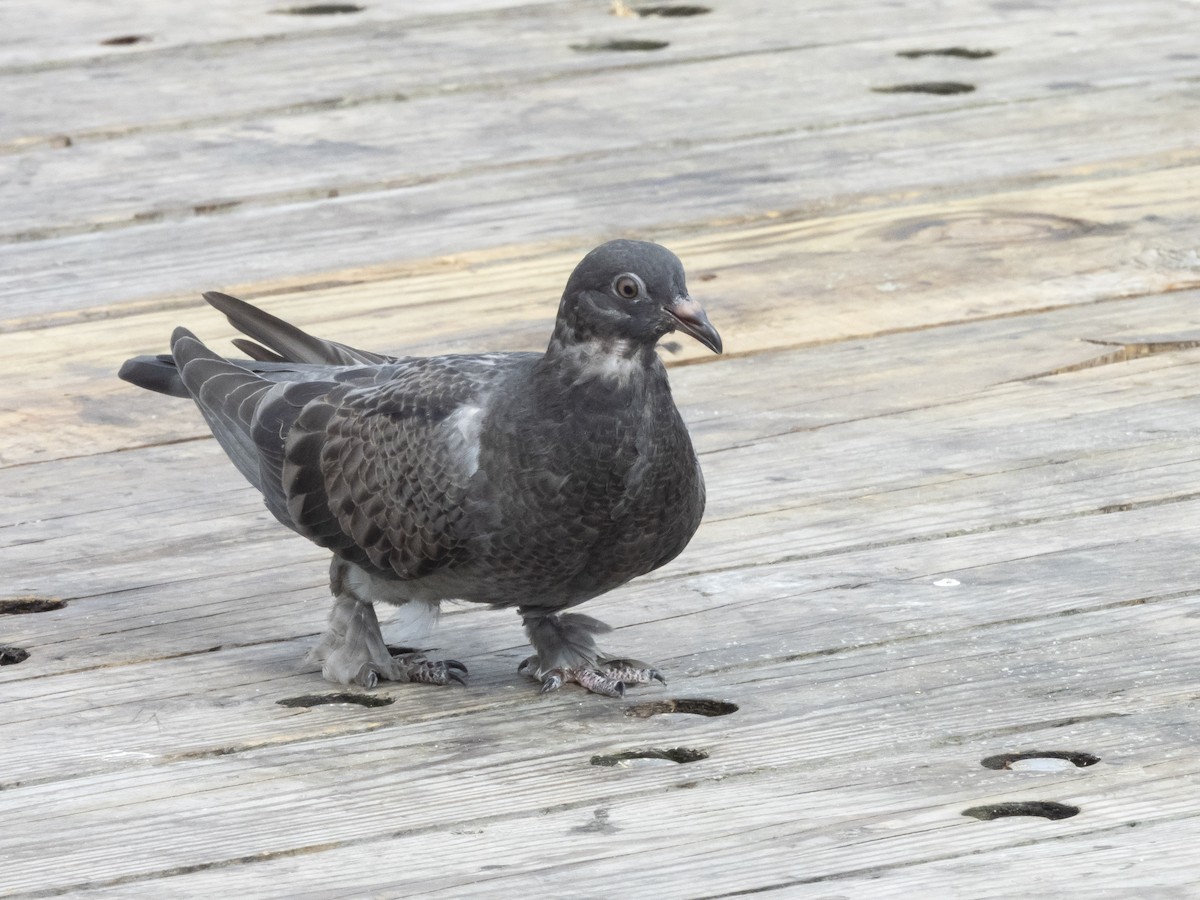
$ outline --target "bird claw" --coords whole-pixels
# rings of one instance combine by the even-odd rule
[[[657,669],[644,662],[635,659],[623,658],[610,658],[602,661],[600,667],[609,677],[628,684],[646,684],[656,680],[665,686],[667,681]]]
[[[389,664],[363,663],[352,681],[367,689],[375,689],[381,679],[397,682],[412,682],[439,685],[446,685],[454,681],[466,686],[468,671],[464,664],[456,660],[430,660],[417,651],[392,657]]]
[[[657,670],[640,661],[629,659],[609,659],[598,662],[595,666],[562,667],[541,671],[537,655],[525,659],[518,665],[518,672],[541,682],[541,693],[547,693],[560,689],[564,683],[575,683],[592,693],[615,698],[623,698],[628,684],[639,684],[657,681],[665,685],[666,681]]]
[[[406,675],[408,681],[438,685],[446,685],[453,681],[466,685],[467,668],[462,662],[453,659],[441,660],[430,660],[418,652],[393,657],[393,661]]]

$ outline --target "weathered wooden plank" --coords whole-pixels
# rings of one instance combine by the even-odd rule
[[[930,603],[944,619],[954,605],[944,589],[928,586],[929,576],[986,567],[974,580],[1007,585],[1000,619],[1106,606],[1112,596],[1091,596],[1097,582],[1121,590],[1124,598],[1169,594],[1179,574],[1160,562],[1191,545],[1192,504],[1180,501],[1194,491],[1196,462],[1190,427],[1171,410],[1187,408],[1195,381],[1177,356],[1167,355],[984,390],[968,400],[951,378],[926,386],[932,395],[915,398],[902,388],[869,418],[828,419],[819,431],[771,437],[707,458],[715,514],[686,557],[666,572],[605,602],[605,615],[652,647],[665,617],[678,633],[730,634],[725,618],[735,610],[746,635],[767,634],[762,647],[732,649],[734,662],[719,663],[720,650],[702,641],[674,661],[682,672],[695,673],[694,654],[718,654],[699,668],[739,666],[751,655],[821,653],[842,645],[895,639],[923,626]],[[21,532],[44,541],[10,548],[21,591],[51,590],[77,599],[69,612],[13,620],[12,639],[35,648],[35,658],[3,673],[36,693],[38,677],[66,669],[145,663],[150,681],[207,682],[206,673],[164,679],[152,661],[223,644],[233,650],[186,660],[208,672],[221,669],[229,651],[235,660],[263,659],[261,671],[272,683],[292,677],[302,646],[324,617],[320,553],[271,524],[262,513],[212,514],[229,503],[229,491],[205,503],[204,486],[226,466],[215,446],[181,446],[189,470],[206,455],[212,471],[186,483],[173,510],[170,484],[146,486],[153,536],[132,516],[146,468],[129,453],[96,459],[132,462],[97,479],[121,498],[118,505],[70,517],[78,482],[64,482],[44,535],[26,525]],[[836,385],[888,378],[888,368],[937,366],[946,374],[975,365],[956,348],[994,353],[979,324],[876,338],[874,355],[851,345],[792,352],[794,375],[809,373],[830,414],[848,412],[845,392],[820,383],[821,372]],[[484,672],[484,684],[510,683],[522,640],[514,619],[474,612],[458,614],[440,642]],[[1035,316],[1022,326],[1043,335],[1099,326],[1097,306]],[[953,627],[960,630],[996,617],[994,608],[967,592]],[[1129,505],[1146,553],[1133,558],[1107,555],[1130,530],[1129,520],[1113,516]],[[1144,326],[1157,326],[1191,307],[1186,297],[1157,300],[1160,318],[1143,315]],[[779,602],[799,603],[819,620],[772,621]],[[759,497],[764,470],[784,474]],[[858,608],[854,627],[846,627],[837,610]],[[1012,428],[1005,447],[994,447],[995,429]],[[990,343],[999,349],[1013,340],[1006,326]],[[86,560],[86,569],[62,571],[62,559]],[[686,367],[680,377],[713,374],[716,368]],[[161,458],[178,451],[164,447],[140,452]],[[264,641],[279,644],[273,649],[236,647]],[[60,465],[87,471],[87,459]],[[1011,560],[1028,581],[1002,567]],[[298,601],[305,619],[296,628]],[[1122,429],[1106,427],[1115,415]]]
[[[67,797],[53,783],[12,789],[27,810],[23,830],[6,841],[23,889],[36,889],[60,874],[41,853],[39,837],[65,814],[75,823],[77,870],[95,882],[298,851],[320,852],[391,836],[417,838],[427,854],[446,853],[435,868],[417,870],[435,886],[472,882],[478,873],[449,866],[444,833],[510,822],[509,833],[538,828],[538,810],[588,812],[597,805],[619,810],[637,797],[638,819],[653,822],[667,799],[683,819],[720,809],[731,835],[765,819],[791,841],[813,842],[805,856],[812,875],[849,865],[858,870],[913,859],[914,841],[937,840],[939,854],[966,854],[995,843],[995,836],[958,815],[968,805],[1005,799],[1046,799],[1045,793],[1003,786],[1021,779],[988,772],[987,788],[974,777],[947,787],[946,769],[978,773],[978,758],[1022,742],[1069,736],[1109,765],[1062,781],[1087,814],[1062,823],[1056,833],[1114,828],[1130,819],[1173,815],[1162,781],[1195,777],[1195,758],[1181,747],[1177,705],[1191,695],[1184,662],[1192,655],[1181,627],[1194,602],[1145,605],[1071,617],[1049,634],[1040,622],[1018,623],[972,642],[957,634],[834,657],[804,658],[779,664],[776,678],[804,683],[801,696],[775,685],[768,671],[722,680],[743,709],[733,716],[685,726],[623,718],[617,706],[592,706],[583,716],[568,699],[554,704],[566,720],[549,746],[519,740],[488,749],[486,767],[480,768],[476,745],[457,718],[312,741],[75,780]],[[661,742],[666,738],[705,748],[711,759],[679,769],[598,770],[585,764],[590,754]],[[746,885],[779,875],[781,843],[760,845],[738,865],[735,844],[724,846],[709,826],[714,874]],[[1161,653],[1147,672],[1131,672],[1115,648],[1126,645],[1131,628],[1158,634]],[[680,852],[694,858],[695,847],[660,829],[647,835],[659,866]],[[615,860],[599,845],[561,848],[564,860],[598,852],[597,868],[611,873],[631,850],[617,841]],[[888,741],[862,728],[849,711],[863,704],[875,704],[888,724]],[[293,812],[265,833],[260,825],[264,805],[285,804]],[[553,878],[555,859],[541,846],[524,863]],[[874,829],[872,841],[830,841],[830,829]],[[1100,801],[1115,792],[1142,794],[1142,800],[1108,805]],[[375,786],[371,793],[345,793],[346,778]],[[974,701],[982,684],[995,707],[982,712]],[[150,819],[158,826],[135,846],[129,839]],[[1139,748],[1124,744],[1134,732],[1152,739]],[[778,800],[764,809],[752,798],[770,793]],[[1048,696],[1057,722],[1046,721]],[[661,793],[689,785],[697,792]]]
[[[268,44],[282,39],[300,42],[312,35],[350,38],[356,32],[388,27],[392,22],[420,22],[445,16],[503,16],[506,10],[552,10],[556,6],[571,5],[538,0],[443,0],[433,12],[428,6],[409,4],[363,4],[355,15],[280,15],[279,10],[316,5],[302,2],[253,5],[226,0],[182,7],[165,6],[152,0],[139,0],[116,8],[75,0],[58,3],[55,17],[45,17],[43,8],[28,0],[14,0],[6,6],[8,27],[0,44],[0,65],[17,69],[94,64],[130,57],[161,57],[163,48],[172,56],[197,44]],[[132,34],[150,38],[147,42],[107,45],[102,41]]]
[[[722,163],[733,148],[709,144],[679,148],[651,145],[620,154],[568,159],[506,171],[472,170],[447,180],[294,205],[260,207],[224,215],[188,217],[113,231],[0,246],[0,290],[8,316],[27,316],[171,294],[193,294],[219,280],[227,286],[291,275],[505,246],[521,255],[514,242],[558,242],[587,245],[606,235],[640,233],[674,241],[681,221],[707,222],[779,209],[804,219],[835,197],[865,191],[865,203],[877,204],[876,191],[910,193],[946,183],[946,172],[956,172],[971,194],[1000,170],[1017,173],[1019,185],[1030,179],[1096,177],[1096,166],[1112,161],[1112,153],[1077,139],[1078,123],[1032,144],[1007,137],[1025,132],[1044,116],[1022,122],[987,111],[975,112],[984,141],[963,147],[960,134],[975,123],[914,118],[903,144],[920,152],[897,153],[895,127],[890,125],[864,137],[852,132],[815,143],[805,135],[738,143],[739,171],[730,171]],[[1172,167],[1186,161],[1174,150],[1184,138],[1168,136],[1154,156],[1115,164],[1119,172]],[[1137,156],[1159,124],[1122,131],[1137,137],[1116,152]],[[1155,122],[1187,120],[1193,113],[1168,100],[1171,109],[1155,116]],[[1051,201],[1041,216],[1070,215],[1043,184],[1041,191]],[[658,198],[670,197],[671,204],[645,202],[648,183]],[[933,170],[918,161],[932,153],[944,163]],[[1160,221],[1167,236],[1187,224]],[[1177,252],[1182,243],[1169,243],[1159,253]],[[1112,98],[1094,109],[1106,117]],[[1154,231],[1153,221],[1140,223],[1136,231]],[[830,153],[847,162],[830,168]],[[1113,180],[1107,188],[1119,192],[1125,184]],[[953,139],[940,129],[953,123]],[[1002,160],[990,155],[989,146],[999,149]],[[1015,184],[998,184],[1006,195]],[[1022,223],[1026,233],[1040,224]],[[1186,184],[1191,171],[1179,170]]]
[[[1018,323],[1006,321],[990,342],[983,324],[877,338],[871,354],[856,345],[823,347],[776,356],[774,370],[753,358],[729,361],[727,376],[707,366],[678,369],[678,392],[710,408],[698,431],[710,485],[710,518],[688,554],[633,598],[653,598],[658,579],[690,572],[702,593],[704,573],[729,569],[735,583],[747,567],[806,560],[816,561],[819,588],[830,584],[819,566],[831,566],[837,583],[847,581],[836,557],[852,551],[1045,522],[1044,543],[1061,522],[1133,505],[1149,512],[1194,493],[1196,461],[1187,412],[1194,389],[1194,350],[1027,382],[1004,384],[971,397],[968,387],[1019,376],[1046,363],[1036,354],[1003,358]],[[21,619],[17,638],[51,644],[12,676],[111,661],[113,646],[136,657],[202,650],[217,644],[290,638],[297,597],[313,603],[300,635],[320,628],[324,606],[322,553],[273,524],[210,441],[10,469],[1,476],[12,499],[5,529],[9,594],[49,594],[76,599],[102,618]],[[1027,322],[1052,348],[1080,330],[1115,328],[1125,312],[1101,325],[1098,306],[1041,315]],[[811,398],[797,398],[805,419],[783,406],[784,425],[761,411],[779,407],[773,381],[791,377],[810,386]],[[1191,299],[1178,296],[1138,303],[1146,325],[1160,325],[1191,309]],[[761,394],[713,402],[711,376],[740,382],[766,376]],[[963,345],[995,359],[996,370],[977,372]],[[920,383],[928,365],[963,378]],[[167,636],[145,628],[150,622],[182,624]],[[169,462],[178,475],[147,480]],[[227,599],[211,609],[195,591]],[[994,428],[1010,431],[1005,445],[995,446]],[[846,388],[858,379],[865,387],[861,397]],[[732,419],[732,442],[719,423]],[[83,568],[62,565],[67,559],[87,562]],[[96,631],[124,634],[120,642]],[[70,639],[72,620],[83,629]]]
[[[1195,296],[1195,102],[1187,83],[1194,1],[1056,6],[964,4],[947,11],[725,3],[691,20],[616,20],[604,3],[380,5],[357,17],[305,21],[219,1],[192,16],[127,5],[130,21],[162,23],[151,43],[102,50],[93,44],[113,13],[66,0],[56,38],[26,7],[0,38],[1,81],[20,108],[8,118],[6,232],[39,239],[0,247],[5,299],[0,378],[14,387],[0,416],[0,600],[18,592],[67,596],[61,611],[0,618],[0,644],[29,645],[29,660],[0,669],[0,787],[22,827],[0,832],[0,895],[201,896],[302,886],[312,895],[687,896],[754,891],[782,896],[1070,893],[1078,877],[1093,891],[1187,893],[1197,825],[1192,623],[1198,611]],[[110,373],[129,352],[156,351],[177,321],[223,339],[185,291],[245,284],[285,317],[351,343],[409,352],[539,346],[562,281],[580,252],[603,235],[641,232],[676,247],[732,350],[719,361],[682,353],[672,378],[704,455],[712,499],[705,529],[677,563],[588,608],[617,626],[611,648],[664,663],[673,683],[612,704],[570,692],[542,698],[512,671],[526,647],[515,616],[476,608],[451,610],[435,642],[472,666],[470,689],[381,688],[392,706],[283,708],[275,700],[331,689],[298,663],[326,613],[322,553],[273,525],[197,425],[193,410],[116,385]],[[1103,760],[1088,769],[1038,773],[984,770],[984,755],[1037,748],[1091,751]],[[1058,800],[1082,807],[1072,819],[975,822],[962,809],[998,800]],[[701,747],[712,755],[684,766],[593,768],[591,754],[651,746]],[[592,36],[669,34],[671,46],[651,55],[576,54],[562,43],[578,30]],[[724,697],[742,708],[723,718],[623,715],[639,699]],[[910,80],[971,80],[979,90],[952,98],[868,91],[911,74]],[[893,56],[933,41],[1001,50],[989,60]],[[357,135],[335,173],[307,148],[313,134]],[[511,161],[497,169],[480,145]]]
[[[639,148],[689,147],[804,135],[820,130],[851,128],[860,141],[864,123],[893,121],[913,101],[868,91],[863,83],[895,81],[908,62],[872,44],[849,54],[844,46],[806,49],[803,64],[814,73],[804,80],[778,77],[796,62],[760,55],[756,41],[753,58],[706,59],[672,68],[668,79],[658,67],[604,72],[563,82],[550,80],[484,98],[439,94],[406,102],[257,117],[150,135],[0,157],[0,200],[8,211],[4,226],[7,239],[20,241],[225,212],[232,208],[271,207],[394,190],[486,173],[495,175],[611,155],[625,157]],[[1170,60],[1191,47],[1190,34],[1166,20],[1147,46],[1129,41],[1118,45],[1128,58],[1108,59],[1080,93],[1098,114],[1099,92],[1112,80],[1129,96],[1134,81],[1176,82],[1184,104],[1196,102],[1181,79],[1194,71],[1188,59]],[[943,103],[937,109],[1038,101],[1055,108],[1060,122],[1079,128],[1046,61],[1064,58],[1061,47],[1044,47],[1045,59],[1006,53],[986,63],[986,98]],[[1150,134],[1128,122],[1128,140],[1164,146],[1161,130]],[[730,115],[738,96],[759,96],[753,115]],[[705,89],[680,95],[680,82],[707,81]],[[1171,121],[1160,110],[1140,110],[1134,117]],[[500,34],[492,39],[516,52],[519,42]],[[463,42],[463,52],[478,57],[479,41]],[[994,161],[1007,147],[1001,141],[983,158]],[[1028,121],[1047,118],[1036,106],[1024,111]],[[1129,152],[1104,143],[1107,159]],[[1187,146],[1182,125],[1173,146]],[[1105,115],[1120,98],[1104,97]],[[823,143],[826,159],[840,148]],[[857,80],[846,79],[847,69],[860,74]]]
[[[705,298],[733,353],[973,319],[1186,286],[1197,281],[1182,246],[1200,227],[1184,187],[1200,178],[1200,167],[999,194],[985,200],[965,199],[869,210],[833,217],[745,226],[719,239],[683,236],[670,242],[693,268],[694,293]],[[173,308],[125,317],[117,330],[104,317],[143,310],[136,306],[96,311],[100,322],[27,332],[29,322],[9,323],[16,330],[0,336],[0,358],[24,387],[24,405],[0,412],[0,457],[6,465],[200,434],[189,411],[152,396],[137,396],[110,375],[131,352],[160,352],[172,327],[185,320],[207,337],[212,332],[200,326],[201,305],[188,303],[197,318]],[[268,300],[264,305],[301,325],[339,339],[380,349],[419,353],[541,346],[548,328],[550,302],[579,253],[571,250],[502,265],[467,258],[442,272],[432,265],[415,278],[397,278]],[[395,346],[381,346],[381,331],[397,335]],[[1041,371],[1078,361],[1078,355],[1046,365]],[[1151,221],[1140,212],[1152,206],[1157,210]],[[688,358],[704,351],[688,346]]]
[[[362,16],[318,19],[264,15],[262,10],[247,10],[227,23],[239,30],[225,39],[211,30],[183,40],[177,28],[137,47],[100,50],[90,42],[96,31],[84,21],[67,17],[93,52],[80,60],[56,51],[65,44],[59,27],[42,60],[0,70],[15,96],[55,96],[55,117],[31,104],[13,121],[0,124],[0,140],[13,150],[70,136],[74,144],[143,130],[187,127],[201,121],[234,121],[274,109],[300,111],[311,105],[386,104],[431,93],[488,91],[603,70],[661,70],[669,81],[671,68],[687,61],[742,55],[751,66],[762,56],[833,50],[849,64],[840,71],[827,72],[806,65],[804,81],[861,86],[902,82],[986,79],[1014,59],[1060,93],[1130,81],[1151,70],[1159,77],[1184,60],[1170,59],[1170,43],[1187,32],[1190,11],[1176,3],[1158,0],[1133,6],[1119,2],[1074,4],[1073,28],[1050,28],[1072,9],[1000,8],[981,2],[960,3],[951,19],[934,9],[913,9],[896,18],[885,3],[859,4],[854,11],[807,9],[760,2],[724,2],[695,17],[614,17],[604,2],[545,3],[463,11],[370,6]],[[669,46],[646,53],[580,53],[571,47],[592,39],[642,39],[665,40]],[[985,43],[998,54],[984,61],[938,56],[896,58],[897,51]],[[879,66],[892,66],[891,74],[874,81],[869,74]],[[1109,50],[1103,60],[1085,52],[1097,45]],[[814,105],[829,110],[836,108],[823,96]],[[256,36],[255,26],[272,27],[272,34]],[[717,79],[704,78],[706,89],[720,89]],[[40,48],[26,41],[22,52],[32,55]]]
[[[849,656],[877,650],[906,654],[910,645],[932,640],[986,645],[1006,629],[1034,622],[1063,640],[1060,619],[1086,615],[1099,622],[1112,608],[1193,605],[1199,586],[1158,562],[1196,540],[1195,503],[1019,529],[1000,540],[964,535],[914,545],[851,549],[832,562],[802,561],[777,565],[766,571],[705,574],[634,587],[593,609],[619,627],[608,642],[621,652],[654,657],[669,673],[676,696],[712,691],[726,697],[722,683],[766,678],[779,661]],[[264,746],[492,712],[530,704],[534,688],[514,673],[526,652],[516,616],[482,610],[451,612],[432,643],[468,663],[475,678],[467,693],[406,686],[386,687],[375,694],[396,700],[387,709],[322,708],[308,717],[274,707],[275,700],[335,690],[314,675],[300,675],[300,659],[314,638],[297,634],[297,623],[317,627],[328,601],[315,590],[305,601],[281,592],[273,608],[238,596],[143,614],[145,619],[109,623],[110,611],[98,607],[88,618],[101,635],[72,640],[69,628],[59,637],[68,652],[31,643],[38,656],[6,673],[0,721],[11,736],[6,745],[5,786],[52,781]],[[183,637],[197,642],[205,629],[225,646],[172,654],[166,652]],[[1113,550],[1130,528],[1142,536],[1138,555]],[[91,667],[69,653],[87,650],[93,642]],[[831,667],[832,679],[845,678],[844,662]],[[658,690],[638,692],[638,698],[655,699]],[[50,744],[61,747],[51,758],[43,750]],[[102,646],[110,659],[94,659]]]

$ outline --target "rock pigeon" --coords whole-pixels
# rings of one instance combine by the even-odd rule
[[[373,688],[380,679],[445,684],[466,679],[463,663],[388,649],[373,604],[405,606],[410,618],[432,623],[441,600],[454,599],[517,608],[535,653],[518,667],[551,691],[570,681],[600,695],[623,696],[626,684],[665,680],[651,665],[602,654],[595,639],[608,625],[568,610],[665,564],[682,552],[700,523],[705,501],[704,480],[687,430],[671,397],[666,371],[654,347],[664,335],[679,330],[720,354],[721,338],[688,290],[679,258],[658,244],[617,239],[586,254],[567,282],[545,353],[504,352],[412,358],[391,357],[321,340],[236,298],[212,291],[203,297],[247,337],[233,342],[252,359],[232,362],[214,353],[183,327],[175,330],[169,354],[129,359],[119,376],[140,387],[195,401],[217,441],[282,524],[334,553],[329,578],[334,601],[328,630],[310,655],[330,681]]]

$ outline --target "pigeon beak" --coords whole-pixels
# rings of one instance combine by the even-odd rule
[[[675,328],[691,336],[717,354],[722,353],[723,345],[720,335],[711,324],[705,312],[699,303],[686,295],[675,299],[666,309],[675,321]]]

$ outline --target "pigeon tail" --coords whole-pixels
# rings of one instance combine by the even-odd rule
[[[253,415],[263,396],[273,387],[273,383],[217,355],[185,328],[177,328],[172,335],[171,343],[172,353],[180,380],[197,405],[218,442],[244,477],[255,487],[263,491],[260,455],[252,436]]]
[[[191,396],[180,377],[173,358],[167,354],[160,354],[135,357],[127,360],[118,371],[119,378],[138,387],[169,396],[186,399]]]
[[[355,349],[339,343],[314,337],[295,326],[239,299],[219,292],[211,291],[203,294],[205,300],[219,311],[225,314],[229,322],[239,331],[258,342],[235,339],[233,343],[255,360],[279,362],[287,361],[292,362],[344,366],[393,362],[395,358],[372,352]]]

